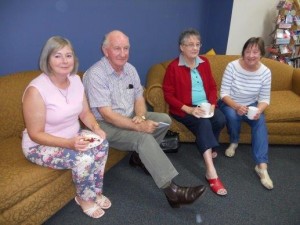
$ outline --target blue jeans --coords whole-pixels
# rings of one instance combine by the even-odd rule
[[[172,115],[172,117],[183,124],[195,135],[196,139],[196,144],[198,148],[198,149],[203,155],[206,150],[219,146],[218,140],[221,131],[224,127],[226,123],[226,120],[224,114],[217,108],[216,107],[214,114],[214,116],[210,118],[198,118],[192,115],[187,115],[183,117],[175,116],[177,115]]]
[[[252,152],[253,158],[256,164],[264,163],[268,163],[268,133],[265,120],[265,116],[262,112],[258,120],[249,120],[246,115],[241,116],[237,114],[235,110],[224,103],[223,101],[219,100],[218,104],[221,111],[225,114],[227,122],[226,124],[230,138],[231,143],[239,143],[241,124],[244,120],[251,128],[251,134]],[[257,102],[250,105],[248,106],[257,106]]]

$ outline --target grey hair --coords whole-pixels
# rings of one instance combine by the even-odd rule
[[[199,40],[200,41],[201,41],[201,37],[199,32],[196,29],[191,28],[184,30],[180,35],[178,41],[179,46],[185,43],[183,42],[191,36],[196,36]]]
[[[128,40],[129,43],[129,38],[126,34],[119,30],[114,30],[110,32],[106,34],[105,33],[102,43],[102,47],[107,47],[109,44],[110,46],[110,42],[109,38],[111,34],[115,33],[119,33],[125,36]]]

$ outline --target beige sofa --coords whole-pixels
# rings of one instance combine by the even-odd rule
[[[13,225],[30,224],[34,225],[41,224],[55,213],[71,200],[75,195],[74,186],[72,182],[70,170],[55,170],[39,166],[28,161],[24,156],[21,149],[21,133],[24,128],[24,123],[22,115],[21,97],[25,88],[32,79],[38,75],[41,71],[27,71],[0,77],[0,178],[0,225]],[[110,168],[124,157],[128,153],[119,151],[114,149],[110,149],[109,156],[106,166],[106,171]]]
[[[269,136],[269,140],[271,144],[300,144],[300,70],[274,60],[263,58],[262,61],[265,65],[269,67],[272,73],[271,101],[270,105],[265,112]],[[168,113],[168,106],[163,98],[162,84],[166,68],[170,62],[170,60],[152,66],[149,70],[147,76],[146,89],[146,101],[152,106],[154,111]],[[240,56],[226,55],[206,55],[210,63],[214,77],[219,88],[221,83],[223,73],[228,63],[233,60],[238,58]],[[171,130],[176,131],[180,133],[180,140],[183,142],[193,142],[195,139],[194,135],[182,124],[173,119]],[[240,143],[250,143],[251,139],[251,132],[249,126],[244,123],[242,126]],[[221,134],[220,139],[220,143],[229,143],[229,138],[225,127]]]

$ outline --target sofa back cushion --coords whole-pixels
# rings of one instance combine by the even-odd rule
[[[0,138],[6,138],[12,136],[17,136],[21,137],[22,132],[25,126],[23,118],[22,107],[22,99],[23,93],[25,89],[30,82],[32,80],[36,77],[42,73],[38,70],[34,70],[32,71],[27,71],[15,73],[0,77],[0,108],[1,106],[0,115]],[[78,76],[82,77],[83,72],[78,72]]]
[[[272,79],[271,90],[275,91],[292,90],[292,79],[294,68],[286,64],[278,62],[278,61],[266,58],[263,58],[262,61],[271,71],[272,75]],[[210,63],[213,75],[217,84],[219,90],[221,86],[222,77],[226,67],[228,63],[241,57],[238,55],[205,55],[208,59]],[[172,60],[168,60],[158,64],[153,65],[149,70],[147,74],[156,74],[156,82],[162,84],[166,69],[169,64]],[[150,78],[153,79],[153,76]]]
[[[20,136],[20,135],[24,128],[24,122],[22,112],[22,104],[21,100],[24,90],[31,80],[41,73],[40,71],[25,71],[27,72],[22,72],[0,77],[0,104],[1,108],[0,113],[0,139],[6,138],[12,136]]]
[[[267,67],[271,69],[272,75],[272,86],[271,90],[274,91],[283,91],[292,90],[292,82],[294,70],[294,67],[288,65],[284,63],[278,62],[278,61],[267,58],[263,58],[262,61]]]
[[[234,60],[239,58],[239,56],[233,55],[225,55],[227,56],[221,55],[205,55],[205,57],[207,57],[210,63],[211,69],[216,82],[217,83],[218,91],[220,90],[223,74],[228,63]]]
[[[262,63],[266,65],[271,71],[272,75],[272,79],[271,90],[274,91],[291,90],[292,88],[292,80],[293,72],[294,68],[293,67],[268,58],[263,58]],[[220,89],[223,74],[226,67],[228,63],[234,60],[239,58],[241,56],[235,55],[214,55],[216,56],[209,55],[204,56],[207,57],[211,65],[212,72],[213,74],[219,89]]]

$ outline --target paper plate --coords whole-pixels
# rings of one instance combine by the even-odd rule
[[[214,112],[213,112],[209,114],[204,116],[201,116],[201,118],[212,118],[210,117],[214,116]]]
[[[99,136],[95,134],[87,134],[83,136],[85,137],[84,138],[85,140],[91,142],[88,144],[88,148],[93,148],[99,145],[103,142],[103,139]]]

